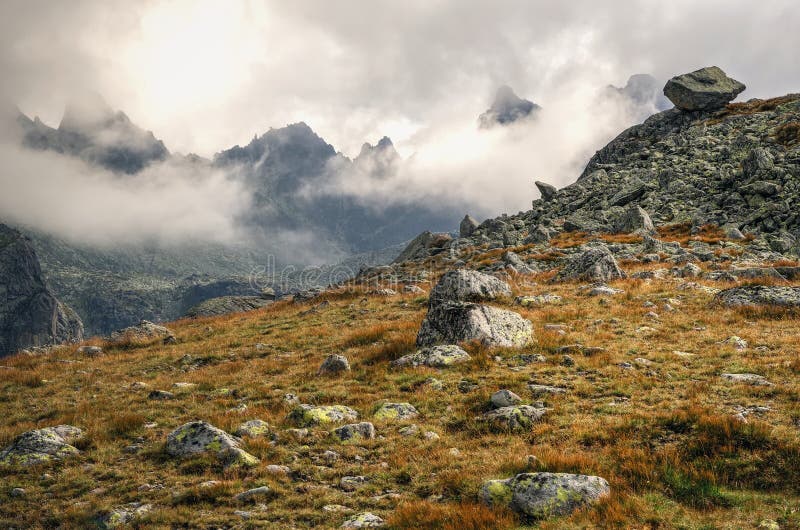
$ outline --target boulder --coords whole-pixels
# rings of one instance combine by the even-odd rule
[[[487,505],[509,508],[527,517],[534,519],[542,519],[554,516],[566,516],[580,508],[594,503],[611,492],[608,482],[601,477],[560,473],[523,473],[509,479],[501,480],[490,480],[484,483],[480,491],[480,497]]]
[[[580,254],[572,258],[553,280],[556,281],[572,281],[605,282],[626,277],[625,273],[620,269],[613,255],[605,244],[589,248]]]
[[[767,306],[791,308],[795,308],[800,307],[800,287],[755,285],[750,285],[726,289],[716,294],[713,302],[729,307],[762,306]]]
[[[477,221],[469,215],[467,213],[463,219],[460,224],[459,229],[459,234],[461,238],[466,238],[472,235],[475,230],[479,225]]]
[[[491,405],[496,408],[511,407],[519,404],[523,401],[518,395],[511,391],[506,389],[502,389],[494,393],[490,398]]]
[[[546,243],[551,239],[552,235],[550,231],[542,224],[538,224],[530,229],[527,237],[523,241],[524,244],[535,244]]]
[[[270,428],[267,422],[257,419],[247,421],[238,426],[235,432],[236,436],[253,438],[262,437],[270,434]]]
[[[416,418],[419,414],[416,408],[412,405],[408,403],[382,403],[374,414],[373,417],[378,420],[406,420]]]
[[[152,509],[152,504],[144,504],[136,502],[117,507],[106,513],[101,516],[98,521],[100,529],[111,529],[127,527],[137,519],[149,513]]]
[[[493,276],[480,272],[464,269],[450,271],[442,275],[435,287],[430,291],[430,306],[444,302],[467,302],[486,301],[511,296],[511,289],[507,283]]]
[[[235,500],[241,503],[248,503],[266,499],[272,495],[270,488],[266,486],[261,486],[259,487],[253,488],[240,493],[235,496]]]
[[[402,263],[408,261],[413,261],[423,259],[444,248],[452,239],[451,235],[444,233],[433,233],[429,231],[425,231],[412,240],[400,254],[392,263]]]
[[[720,109],[736,98],[746,88],[744,84],[727,76],[724,71],[716,66],[712,66],[674,77],[668,81],[664,88],[664,95],[679,109],[686,111],[711,110]]]
[[[7,465],[30,465],[63,459],[80,453],[72,444],[83,436],[82,430],[76,427],[68,425],[60,425],[26,432],[16,437],[9,446],[0,451],[0,464]]]
[[[332,434],[341,441],[354,441],[375,438],[375,428],[373,424],[369,422],[363,422],[359,423],[345,425],[333,430]]]
[[[441,304],[430,309],[418,333],[417,346],[432,346],[438,344],[451,344],[476,340],[488,345],[510,347],[519,347],[529,344],[533,339],[533,328],[531,322],[514,312],[489,306],[458,302]]]
[[[655,234],[655,227],[648,213],[638,205],[630,205],[618,218],[614,224],[614,230],[618,233],[642,233]]]
[[[535,184],[539,191],[542,199],[547,202],[549,202],[553,200],[558,192],[556,187],[547,183],[539,181],[535,181]]]
[[[350,365],[348,359],[341,355],[331,354],[322,363],[318,371],[318,375],[335,375],[343,372],[350,371]]]
[[[172,457],[183,458],[205,453],[213,453],[227,467],[251,467],[257,465],[260,460],[241,449],[239,441],[225,432],[203,421],[194,421],[185,424],[172,431],[168,436],[165,448],[166,453]]]
[[[341,405],[318,406],[303,404],[296,408],[289,414],[288,419],[300,427],[311,427],[358,419],[358,413],[354,410],[348,407]]]
[[[420,349],[414,353],[406,355],[392,362],[394,366],[402,367],[409,366],[413,367],[422,366],[426,366],[436,368],[442,368],[466,361],[471,359],[470,355],[459,346],[450,344],[452,345],[439,345]]]
[[[525,432],[530,430],[535,422],[536,422],[545,414],[547,409],[543,408],[538,408],[528,405],[514,405],[498,408],[488,412],[477,418],[476,420],[487,425],[491,430],[502,432]]]

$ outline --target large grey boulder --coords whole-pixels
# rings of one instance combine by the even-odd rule
[[[731,288],[721,291],[714,298],[715,302],[728,307],[761,306],[790,307],[800,307],[800,287],[754,285]]]
[[[180,426],[169,434],[165,447],[165,452],[172,457],[183,458],[205,453],[213,453],[226,467],[252,467],[258,464],[259,460],[242,449],[238,440],[225,432],[203,421],[193,421]]]
[[[492,300],[504,297],[510,297],[512,293],[507,283],[493,276],[473,270],[460,269],[444,273],[430,293],[430,304],[432,305],[444,302],[472,302]]]
[[[721,108],[734,99],[747,88],[744,84],[727,76],[724,71],[716,66],[712,66],[674,77],[668,81],[664,88],[664,95],[678,108],[686,111],[711,110]]]
[[[11,354],[32,346],[38,347],[67,342],[77,342],[83,339],[83,324],[75,312],[57,299],[48,286],[42,273],[39,260],[30,241],[19,232],[0,223],[0,357]]]
[[[417,337],[417,346],[432,346],[438,344],[451,344],[476,340],[488,345],[510,347],[521,347],[531,342],[533,338],[533,330],[531,322],[525,319],[515,312],[477,304],[456,302],[440,304],[430,309],[423,322]]]
[[[484,483],[480,491],[481,500],[491,506],[506,507],[533,519],[542,519],[554,516],[566,516],[580,508],[594,503],[611,492],[608,482],[601,477],[561,473],[523,473],[509,479],[501,480],[490,480]]]
[[[536,186],[540,192],[542,199],[547,202],[551,201],[556,196],[557,192],[557,188],[550,184],[543,182],[539,181],[535,181]]]
[[[32,465],[57,460],[61,460],[67,457],[76,455],[80,452],[72,444],[83,436],[82,430],[76,427],[68,425],[60,425],[26,432],[16,437],[9,446],[0,451],[0,464],[7,465]]]
[[[465,238],[471,236],[479,224],[474,218],[467,214],[463,219],[460,224],[459,229],[459,234],[461,238]]]
[[[627,276],[620,268],[610,250],[604,245],[599,245],[588,249],[570,260],[554,279],[554,281],[571,281],[604,282],[624,278]]]
[[[632,233],[636,232],[640,233],[655,234],[655,227],[648,213],[638,205],[629,205],[615,221],[613,225],[615,232],[620,233]]]
[[[424,366],[436,368],[442,368],[470,360],[470,355],[457,345],[437,345],[432,347],[422,348],[411,354],[406,355],[392,362],[393,366],[404,367],[409,366],[411,367]]]

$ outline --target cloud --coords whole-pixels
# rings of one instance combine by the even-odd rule
[[[135,123],[155,132],[173,152],[197,152],[206,157],[231,145],[247,143],[253,134],[303,120],[325,139],[352,158],[364,143],[389,135],[406,161],[393,178],[378,180],[342,175],[337,183],[357,196],[409,200],[461,200],[479,216],[525,208],[537,194],[531,182],[538,178],[561,186],[575,179],[590,155],[639,117],[611,101],[598,102],[598,91],[610,84],[622,87],[632,73],[651,73],[662,82],[673,75],[715,63],[749,86],[742,98],[775,96],[799,89],[800,77],[795,55],[800,45],[800,11],[793,0],[776,0],[760,10],[745,2],[677,0],[665,4],[643,0],[629,2],[498,0],[426,0],[357,2],[176,0],[164,1],[79,0],[61,3],[42,0],[7,0],[0,5],[0,73],[4,80],[0,98],[18,103],[25,112],[55,123],[71,93],[88,89],[102,93],[113,107],[123,109]],[[475,130],[475,119],[490,103],[497,87],[505,84],[543,108],[534,128],[514,127],[488,133]],[[182,195],[173,186],[174,200],[180,203]],[[105,191],[120,191],[109,184]],[[152,201],[159,192],[152,186]]]
[[[153,164],[133,176],[121,176],[86,163],[79,159],[54,153],[25,149],[11,143],[2,143],[0,149],[3,169],[0,173],[0,210],[4,220],[35,228],[71,240],[101,246],[120,246],[144,244],[176,245],[208,242],[229,244],[244,241],[246,234],[242,232],[237,217],[248,207],[249,195],[239,182],[232,180],[228,175],[205,166],[174,159]]]

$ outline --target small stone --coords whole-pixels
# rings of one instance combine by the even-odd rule
[[[350,364],[346,357],[341,355],[333,354],[327,357],[318,370],[318,375],[336,375],[350,370]]]
[[[575,361],[574,358],[569,355],[563,355],[561,364],[564,366],[570,367],[575,365]]]
[[[367,478],[363,476],[343,476],[340,481],[340,487],[345,491],[351,492],[362,486],[368,482]]]
[[[754,386],[770,386],[773,384],[764,377],[760,375],[749,373],[723,373],[720,377],[725,380],[736,383],[748,384]]]
[[[270,488],[266,486],[262,486],[260,487],[254,488],[240,493],[235,496],[235,500],[239,502],[244,503],[252,502],[265,499],[270,496],[271,492]]]
[[[355,441],[371,439],[375,439],[375,428],[373,424],[369,422],[363,422],[359,423],[346,425],[333,430],[332,434],[342,442],[349,441]]]
[[[423,434],[423,438],[428,441],[436,441],[440,439],[440,436],[435,432],[431,431],[427,431]]]
[[[412,424],[399,429],[398,433],[402,436],[407,437],[416,436],[420,430],[416,424]]]
[[[100,355],[103,351],[101,347],[95,346],[82,346],[78,348],[78,352],[85,355],[90,356],[95,356]]]
[[[262,420],[257,419],[253,420],[250,420],[238,426],[234,433],[240,437],[248,437],[253,438],[267,436],[270,432],[270,428],[268,424]]]
[[[11,497],[18,498],[24,497],[26,493],[25,489],[18,487],[16,487],[11,490],[10,495]]]
[[[342,524],[341,528],[375,528],[384,527],[385,523],[383,519],[369,512],[365,512],[353,516],[348,519]]]
[[[160,390],[152,390],[148,395],[148,399],[155,400],[171,400],[175,398],[174,394],[168,391]]]
[[[279,465],[271,464],[266,466],[267,473],[274,475],[288,475],[291,471],[290,467],[283,465]]]
[[[506,389],[503,389],[493,393],[490,399],[492,405],[496,408],[508,407],[516,405],[522,402],[522,399],[518,395],[511,391]]]
[[[373,415],[374,418],[380,420],[404,420],[416,418],[419,414],[415,407],[408,403],[382,403]]]

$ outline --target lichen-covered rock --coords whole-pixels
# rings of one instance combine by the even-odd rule
[[[638,205],[629,205],[620,215],[615,221],[613,225],[615,231],[619,233],[644,233],[653,234],[656,232],[652,220],[647,212]]]
[[[679,109],[689,111],[720,109],[746,89],[745,85],[727,76],[724,71],[715,66],[700,69],[696,71],[674,77],[668,81],[664,88],[664,95]]]
[[[411,354],[406,355],[392,362],[392,364],[399,367],[412,366],[412,367],[423,366],[438,368],[443,368],[472,359],[469,354],[457,345],[437,345],[431,347],[423,348]]]
[[[132,503],[117,507],[100,517],[98,521],[100,528],[107,529],[113,529],[123,527],[133,522],[138,518],[149,513],[152,509],[152,505],[139,503]]]
[[[800,287],[755,285],[749,285],[728,289],[721,291],[715,296],[714,301],[725,306],[732,307],[755,306],[767,306],[800,308]]]
[[[605,282],[626,277],[625,273],[619,267],[613,255],[606,245],[599,245],[590,248],[571,259],[557,275],[554,281],[572,281]]]
[[[446,272],[439,280],[436,285],[431,291],[429,304],[430,308],[441,303],[454,302],[474,302],[492,300],[511,296],[511,289],[507,283],[493,276],[480,272],[464,269]]]
[[[363,422],[359,423],[345,425],[333,430],[332,434],[342,442],[349,441],[356,441],[375,438],[375,428],[373,424],[369,422]]]
[[[303,404],[296,408],[289,414],[288,419],[300,427],[311,427],[347,421],[358,420],[358,413],[354,410],[348,407],[340,405],[318,406]]]
[[[501,480],[490,480],[484,483],[480,491],[481,500],[491,506],[510,508],[527,517],[534,519],[542,519],[554,516],[566,516],[580,508],[594,503],[611,492],[607,481],[601,477],[560,473],[523,473],[509,479]]]
[[[369,512],[365,512],[353,516],[349,518],[342,524],[341,528],[378,528],[386,526],[384,520],[378,516]]]
[[[174,335],[172,331],[165,327],[143,319],[138,325],[126,328],[113,332],[110,336],[110,341],[116,343],[128,340],[139,341],[148,341],[157,339],[161,339],[165,341],[174,340]]]
[[[182,458],[205,453],[213,453],[227,467],[251,467],[258,464],[259,460],[240,448],[239,441],[220,429],[202,421],[194,421],[185,424],[172,431],[168,436],[165,448],[167,454],[174,457]]]
[[[556,304],[560,303],[562,301],[562,297],[554,294],[546,293],[541,295],[536,295],[520,296],[515,299],[515,303],[516,303],[524,307],[532,307]]]
[[[248,503],[266,499],[272,495],[272,492],[270,488],[266,486],[261,486],[259,487],[253,488],[237,494],[235,500],[242,503]]]
[[[376,420],[406,420],[416,418],[419,414],[416,408],[412,405],[408,403],[383,403],[378,407],[373,416]]]
[[[516,405],[502,407],[488,412],[477,418],[478,421],[484,423],[489,426],[492,430],[504,432],[522,432],[529,431],[536,422],[545,414],[547,409],[543,408],[538,408],[528,405]]]
[[[270,434],[270,427],[267,422],[259,419],[247,421],[238,426],[235,432],[236,436],[254,438],[266,436]]]
[[[475,340],[491,346],[519,347],[529,344],[533,339],[533,328],[531,322],[514,312],[489,306],[466,303],[451,303],[438,305],[430,309],[424,320],[417,337],[417,346],[428,346],[466,342]]]
[[[0,451],[0,464],[7,465],[31,465],[56,460],[60,460],[80,453],[72,444],[83,436],[82,430],[76,427],[68,425],[59,425],[25,432],[15,438],[10,445]]]
[[[318,371],[318,375],[336,375],[350,370],[350,365],[348,359],[341,355],[335,354],[331,354],[322,363]]]

